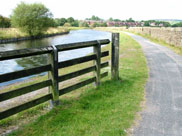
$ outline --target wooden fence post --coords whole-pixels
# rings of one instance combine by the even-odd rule
[[[111,78],[115,80],[118,80],[119,78],[119,33],[112,33],[112,50],[111,65]]]
[[[52,84],[53,85],[49,86],[49,92],[52,93],[52,100],[50,100],[50,107],[52,108],[57,105],[59,105],[59,89],[58,85],[59,87],[58,80],[58,51],[56,47],[54,46],[52,46],[53,49],[52,53],[49,54],[48,59],[48,60],[51,65],[51,71],[48,72],[48,78],[52,80]]]
[[[94,51],[94,54],[96,54],[96,61],[95,59],[94,64],[96,67],[95,75],[96,77],[96,82],[95,83],[96,87],[98,87],[100,83],[100,73],[101,69],[100,71],[101,59],[101,45],[99,41],[98,40],[98,45],[97,45],[93,47]]]

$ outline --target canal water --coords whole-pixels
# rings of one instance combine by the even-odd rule
[[[107,32],[98,31],[94,30],[85,29],[83,30],[78,30],[70,31],[70,33],[66,35],[57,36],[46,38],[34,40],[23,41],[15,43],[1,44],[0,45],[0,51],[4,51],[22,49],[26,48],[43,47],[53,45],[57,45],[67,43],[81,42],[94,40],[105,39],[110,39],[111,41],[111,33]],[[21,58],[19,59],[13,59],[4,61],[0,61],[0,74],[4,74],[6,73],[24,69],[30,68],[47,64],[47,55],[37,55],[37,56]],[[93,47],[88,47],[90,48],[78,49],[77,49],[69,51],[59,52],[59,61],[64,61],[70,59],[79,57],[84,56],[93,51]],[[24,78],[23,78],[3,83],[0,83],[0,87],[17,82],[24,80],[31,77],[32,76]]]

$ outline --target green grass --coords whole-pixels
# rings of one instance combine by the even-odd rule
[[[61,99],[61,105],[51,111],[40,117],[33,122],[27,125],[23,126],[18,130],[10,134],[10,136],[18,135],[23,136],[35,135],[66,136],[74,136],[78,135],[80,136],[84,135],[93,136],[120,136],[126,135],[127,128],[130,128],[134,120],[136,113],[141,109],[140,104],[144,99],[144,87],[148,76],[148,72],[144,55],[138,43],[128,36],[120,33],[120,66],[119,71],[120,81],[114,81],[110,80],[110,75],[106,79],[102,80],[101,86],[96,89],[91,85],[76,91],[81,91],[81,95],[75,99],[76,98],[72,98],[68,99],[64,98]],[[110,50],[110,45],[104,48]]]
[[[174,52],[180,55],[182,55],[182,47],[177,47],[177,46],[166,43],[164,40],[160,40],[156,38],[151,37],[150,35],[146,34],[137,33],[133,31],[129,31],[128,29],[128,31],[124,28],[123,30],[123,27],[117,27],[119,28],[115,27],[109,27],[107,28],[95,28],[98,30],[113,31],[118,32],[119,31],[123,31],[130,32],[143,37],[148,39],[153,42],[164,46],[170,49]]]

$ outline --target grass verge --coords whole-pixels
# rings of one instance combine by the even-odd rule
[[[82,91],[81,95],[75,99],[73,98],[69,99],[63,98],[61,100],[61,105],[51,111],[40,117],[33,122],[27,125],[23,126],[18,130],[10,134],[10,136],[18,135],[22,136],[35,135],[49,135],[54,136],[58,135],[65,136],[81,135],[97,136],[95,135],[104,136],[119,136],[127,134],[127,130],[132,124],[134,120],[136,112],[141,109],[140,104],[144,97],[144,87],[148,76],[148,72],[144,55],[138,43],[128,36],[124,34],[120,33],[120,62],[119,75],[121,79],[118,81],[111,81],[110,76],[103,80],[100,87],[96,89],[91,85],[84,88],[78,90]],[[105,48],[110,50],[110,46],[106,46]]]
[[[137,33],[133,31],[129,31],[129,28],[128,30],[122,27],[117,27],[119,28],[115,27],[109,27],[103,28],[99,27],[101,28],[96,28],[97,30],[112,31],[118,31],[116,32],[120,31],[124,31],[136,34],[137,35],[138,35],[150,40],[151,41],[157,44],[163,45],[164,46],[170,49],[176,53],[180,55],[182,55],[182,47],[177,47],[177,46],[166,43],[164,40],[160,40],[152,37],[150,35],[146,34]]]
[[[143,37],[148,39],[153,42],[164,46],[170,49],[176,53],[180,55],[182,55],[182,47],[177,47],[173,45],[171,45],[162,40],[159,40],[150,36],[150,35],[145,34],[145,35],[137,33],[133,33]]]

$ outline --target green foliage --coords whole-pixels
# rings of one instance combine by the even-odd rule
[[[70,17],[66,19],[66,18],[57,18],[55,19],[55,24],[56,24],[56,26],[73,26],[73,27],[78,27],[79,26],[79,21],[74,19],[73,17]],[[67,24],[66,23],[67,23]],[[65,24],[66,24],[66,25]],[[69,25],[68,25],[69,24]]]
[[[92,27],[107,27],[107,26],[106,22],[97,22],[93,23]]]
[[[163,22],[164,27],[170,27],[172,25],[168,22]]]
[[[85,19],[87,20],[91,20],[98,21],[102,21],[104,19],[102,19],[97,16],[94,15],[90,18]]]
[[[79,27],[79,21],[77,20],[73,20],[75,21],[71,23],[71,26],[75,27]]]
[[[119,25],[117,24],[113,25],[116,27],[119,27]]]
[[[99,24],[98,23],[94,23],[93,22],[92,27],[99,27]]]
[[[49,28],[47,27],[53,26],[54,24],[54,22],[52,18],[52,13],[42,4],[35,3],[33,4],[27,4],[23,2],[19,3],[21,4],[16,5],[18,6],[13,10],[13,12],[11,16],[11,21],[12,25],[19,28],[23,31],[27,33],[31,36],[39,35],[41,34]]]
[[[172,27],[182,27],[182,22],[178,22],[180,23],[173,24]]]
[[[105,22],[101,24],[101,27],[107,27],[107,23]]]
[[[115,22],[122,22],[122,20],[118,19],[114,19],[111,17],[107,20],[110,22],[114,21]],[[124,22],[125,22],[125,21],[124,20]]]
[[[156,25],[153,26],[158,27],[170,27],[171,26],[169,22],[162,21],[150,20],[146,20],[148,21],[144,21],[144,26],[151,26],[152,23]]]
[[[79,26],[82,27],[89,27],[88,23],[86,22],[80,22]]]
[[[9,28],[11,26],[10,19],[2,16],[0,14],[0,28]]]
[[[168,22],[162,21],[154,21],[157,27],[158,26],[170,27],[172,25]]]
[[[132,18],[128,18],[130,19],[126,20],[126,22],[135,22]]]
[[[112,22],[113,20],[113,18],[111,16],[108,21]]]
[[[93,20],[97,21],[102,20],[98,17],[93,15],[91,18],[91,20]]]
[[[67,20],[67,22],[71,24],[72,23],[75,21],[73,17],[69,17]]]
[[[149,21],[145,21],[144,24],[144,26],[150,26]]]
[[[57,26],[65,26],[63,25],[67,22],[66,18],[56,18],[55,21]]]
[[[71,24],[70,23],[66,23],[65,22],[64,27],[71,27]]]
[[[114,19],[115,22],[121,22],[121,20],[119,19]]]

